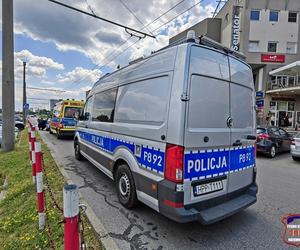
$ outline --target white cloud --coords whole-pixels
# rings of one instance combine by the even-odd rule
[[[130,37],[123,29],[63,7],[59,6],[47,1],[23,0],[15,0],[15,33],[24,34],[34,39],[55,43],[58,49],[63,51],[74,50],[84,53],[87,56],[95,63],[101,65],[108,63],[111,60],[104,60],[109,57],[125,48],[134,40],[133,38],[125,45],[120,50],[119,46]],[[122,65],[130,59],[159,48],[168,43],[169,37],[192,25],[210,15],[214,8],[211,4],[205,6],[201,4],[197,6],[164,27],[164,33],[158,36],[157,41],[150,38],[144,39],[130,49],[122,56],[114,60],[113,66],[120,64]],[[142,26],[130,12],[118,1],[110,1],[88,0],[90,5],[96,14],[103,17],[140,30]],[[126,4],[144,24],[147,24],[178,3],[178,0],[156,0],[146,1],[132,0]],[[198,2],[200,0],[191,0],[183,2],[171,11],[142,31],[149,33],[149,30],[153,30]],[[85,1],[77,0],[65,0],[64,3],[89,11]]]
[[[83,67],[77,67],[73,70],[62,74],[58,74],[57,76],[58,82],[63,83],[72,83],[83,82],[86,84],[92,84],[98,80],[102,73],[101,72],[99,69],[92,69],[92,70],[81,68]]]

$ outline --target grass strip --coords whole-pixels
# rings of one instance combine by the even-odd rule
[[[50,196],[49,190],[45,188],[46,202],[46,221],[47,227],[42,231],[38,231],[37,196],[35,187],[32,183],[31,168],[28,157],[28,149],[27,134],[24,129],[19,138],[20,142],[14,151],[6,153],[0,151],[0,172],[8,178],[7,194],[4,199],[0,201],[0,235],[1,249],[63,249],[63,223],[59,223],[63,221],[63,215],[55,206]],[[42,148],[44,155],[44,161],[49,183],[56,203],[62,208],[63,206],[62,190],[65,183],[64,179],[54,161],[47,147],[43,143]],[[101,243],[98,239],[97,235],[89,223],[85,215],[83,215],[83,219],[85,231],[84,236],[89,249],[102,249]]]

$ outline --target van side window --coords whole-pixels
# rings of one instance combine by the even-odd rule
[[[115,89],[117,88],[113,89],[102,92],[95,94],[94,101],[92,116],[92,121],[111,122],[113,122],[113,118],[114,114],[115,104],[117,89]]]
[[[91,97],[86,101],[82,114],[82,120],[86,121],[89,120],[91,114],[92,106],[92,97]]]
[[[156,125],[161,124],[165,121],[167,110],[167,105],[169,97],[169,76],[163,76],[155,78],[133,83],[119,87],[116,108],[115,121],[121,122],[134,123],[147,124]]]

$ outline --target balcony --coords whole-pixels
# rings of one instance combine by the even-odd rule
[[[292,88],[300,88],[300,77],[296,76],[275,76],[275,79],[267,83],[267,91],[278,90],[284,90]]]

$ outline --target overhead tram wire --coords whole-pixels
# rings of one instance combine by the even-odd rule
[[[144,32],[139,31],[133,28],[131,28],[122,24],[115,22],[99,16],[92,13],[87,12],[83,10],[76,8],[61,2],[54,0],[47,0],[49,1],[56,4],[70,9],[78,12],[95,18],[114,25],[124,28],[126,32],[132,35],[132,36],[141,37],[136,34],[138,34],[142,35],[141,38],[149,37],[154,38],[156,38],[150,34],[148,34]]]
[[[142,30],[155,22],[168,13],[174,9],[186,0],[182,0],[167,10],[156,18],[145,25],[139,30]],[[73,84],[73,86],[79,84],[87,78],[87,76],[86,76],[81,79],[76,80]],[[107,63],[99,68],[100,69],[101,69],[107,65],[113,60],[118,57],[120,53],[119,52],[115,58],[115,56]],[[130,37],[122,43],[117,49],[121,48],[121,47],[129,41],[132,37]],[[99,63],[89,70],[93,70],[99,67],[101,63]],[[104,58],[103,62],[104,61],[111,57],[115,53],[111,54],[105,58]],[[135,44],[136,44],[137,40],[136,42],[125,49],[124,52],[129,49],[129,48]]]
[[[167,24],[180,16],[186,12],[190,10],[195,7],[199,4],[205,0],[202,0],[198,1],[198,2],[187,9],[174,17],[163,24],[161,25],[157,28],[151,31],[154,32]],[[136,44],[136,43],[140,41],[141,40],[138,40],[136,41],[127,47],[122,51],[115,56],[107,63],[101,66],[99,69],[101,69],[106,66],[110,63],[116,58],[125,52],[130,48]],[[157,32],[156,36],[158,34]]]
[[[128,6],[129,5],[125,4],[123,0],[119,0],[122,5],[132,14],[135,18],[143,27],[143,28],[145,27],[150,34],[154,36],[153,34],[145,25],[137,16]]]

